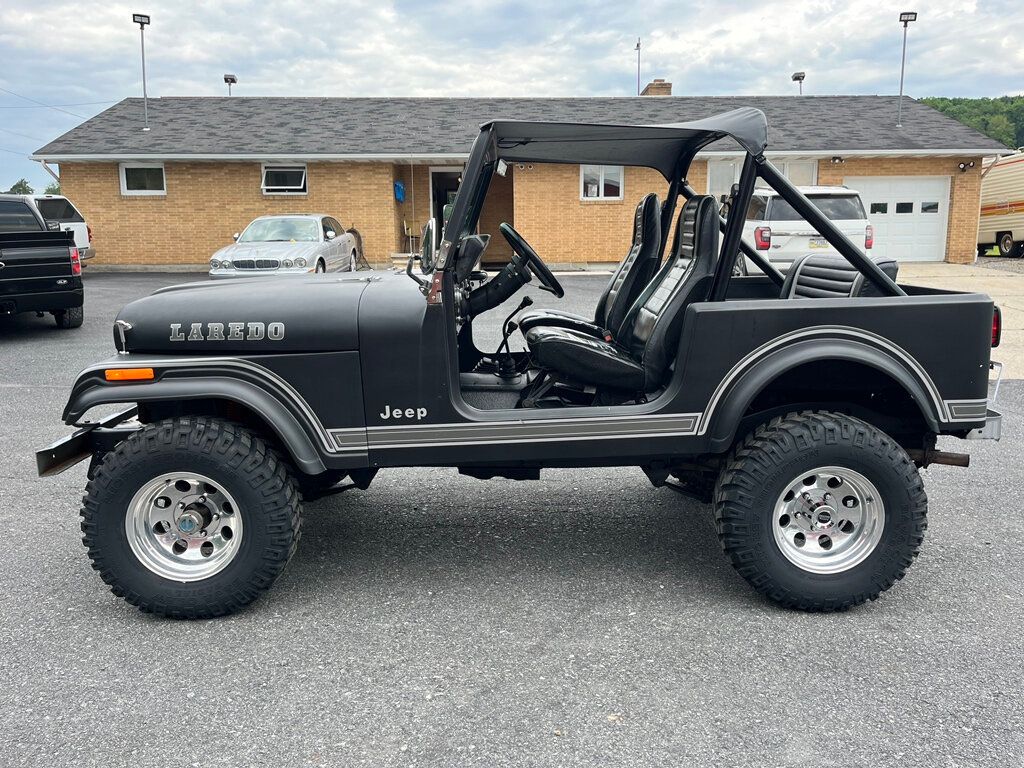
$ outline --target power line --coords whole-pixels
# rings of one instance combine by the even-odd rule
[[[0,147],[0,151],[8,152],[9,153],[19,155],[26,158],[30,156],[24,151],[15,151]]]
[[[116,103],[117,100],[103,100],[105,101],[84,102],[50,105],[46,104],[28,105],[0,105],[0,109],[18,109],[59,108],[64,107],[87,106]]]
[[[57,106],[47,105],[37,100],[19,94],[4,88],[0,87],[0,91],[36,104],[43,107],[47,107],[70,115],[82,119],[86,119],[85,116],[75,113]]]
[[[32,136],[14,131],[4,128],[0,127],[0,131],[25,138],[35,141],[42,141],[38,137]]]

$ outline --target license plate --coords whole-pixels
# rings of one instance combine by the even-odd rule
[[[826,249],[830,247],[829,242],[823,237],[811,237],[809,240],[809,248],[814,249]]]

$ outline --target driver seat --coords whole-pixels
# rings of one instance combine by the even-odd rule
[[[616,332],[643,289],[648,285],[657,269],[661,250],[661,216],[660,203],[656,194],[650,193],[641,199],[635,210],[631,249],[618,267],[599,299],[593,320],[571,313],[550,309],[538,309],[525,312],[519,317],[517,323],[523,335],[535,327],[570,328],[600,339],[606,338]]]
[[[615,341],[606,341],[573,329],[538,326],[528,330],[526,337],[533,360],[546,370],[562,380],[632,395],[642,395],[660,388],[669,376],[677,351],[686,308],[693,302],[707,300],[719,251],[719,223],[717,206],[713,196],[694,196],[687,201],[679,215],[674,252],[629,311]]]

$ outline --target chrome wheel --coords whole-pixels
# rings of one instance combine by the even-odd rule
[[[881,538],[885,522],[884,504],[875,486],[863,475],[845,467],[825,466],[803,473],[788,484],[775,505],[772,526],[775,542],[784,556],[804,571],[821,574],[835,574],[851,569],[866,559],[876,548]]]
[[[238,553],[243,531],[240,510],[232,497],[210,478],[190,472],[173,472],[158,476],[143,486],[134,496],[129,504],[125,521],[125,530],[130,547],[137,558],[147,569],[164,578],[185,582],[197,581],[211,577],[225,568]]]

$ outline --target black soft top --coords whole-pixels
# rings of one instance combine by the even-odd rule
[[[633,165],[654,168],[670,179],[679,159],[683,155],[691,156],[705,146],[726,137],[732,137],[750,155],[759,156],[767,146],[767,119],[762,111],[752,107],[744,107],[699,120],[661,125],[639,126],[496,120],[481,126],[482,131],[490,130],[496,142],[497,156],[511,162],[557,162],[579,164]]]

